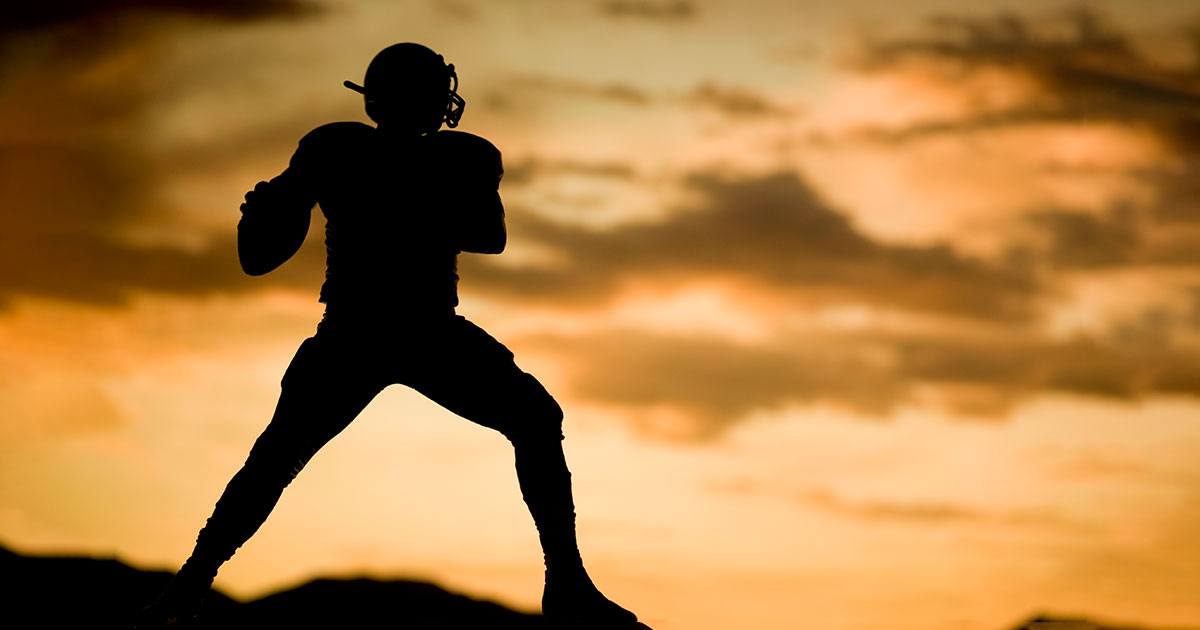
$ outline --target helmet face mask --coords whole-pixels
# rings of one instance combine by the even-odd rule
[[[458,79],[453,64],[449,64],[448,66],[451,81],[451,85],[449,89],[449,99],[447,105],[444,119],[447,127],[452,128],[457,127],[462,116],[465,105],[465,101],[461,96],[457,94]]]
[[[378,53],[368,67],[363,85],[344,80],[343,86],[363,94],[368,116],[380,124],[385,124],[391,128],[406,128],[418,133],[434,132],[444,123],[451,128],[457,127],[466,103],[457,93],[458,79],[453,64],[445,64],[442,56],[419,44],[406,43],[391,46]]]

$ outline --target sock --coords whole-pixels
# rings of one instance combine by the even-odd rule
[[[560,440],[547,439],[514,442],[517,475],[523,497],[535,522],[543,550],[547,574],[570,579],[587,579],[577,542],[571,479]]]

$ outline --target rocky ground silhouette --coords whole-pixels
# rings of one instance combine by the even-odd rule
[[[448,591],[432,583],[411,580],[345,579],[322,578],[248,602],[240,602],[214,590],[206,601],[198,623],[198,628],[232,630],[271,628],[333,628],[351,630],[362,628],[402,628],[406,630],[553,630],[539,614],[518,611],[496,603]],[[138,610],[156,596],[173,576],[169,572],[137,569],[118,560],[75,556],[41,556],[23,555],[0,547],[0,579],[4,585],[5,617],[0,618],[0,625],[9,628],[53,628],[126,629]],[[1038,613],[1010,630],[1152,630],[1141,626],[1116,626]]]
[[[200,628],[240,630],[254,628],[402,628],[414,630],[448,630],[490,628],[521,630],[549,630],[541,615],[517,611],[496,603],[454,593],[427,582],[404,580],[355,579],[315,579],[302,585],[248,602],[239,602],[215,590],[208,596],[197,623]],[[4,627],[55,628],[126,629],[139,609],[154,599],[172,577],[171,572],[139,570],[115,559],[68,556],[25,556],[0,547],[0,577],[4,584],[7,619],[0,622]],[[12,625],[18,618],[31,620]]]

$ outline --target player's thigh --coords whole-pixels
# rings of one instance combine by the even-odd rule
[[[272,419],[253,447],[250,456],[251,462],[281,459],[302,464],[350,423],[382,389],[384,384],[368,363],[356,360],[354,351],[331,340],[315,336],[304,340],[281,379],[281,391]]]
[[[549,436],[561,439],[562,410],[544,386],[535,377],[517,367],[511,351],[476,325],[460,317],[433,338],[437,350],[427,357],[418,373],[405,383],[450,411],[475,423],[495,429],[510,439]]]

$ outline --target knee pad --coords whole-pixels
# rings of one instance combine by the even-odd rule
[[[548,439],[563,440],[562,426],[564,415],[562,408],[557,402],[533,376],[524,373],[523,377],[529,385],[523,389],[521,404],[517,405],[519,409],[508,426],[501,432],[511,441],[543,440]]]

